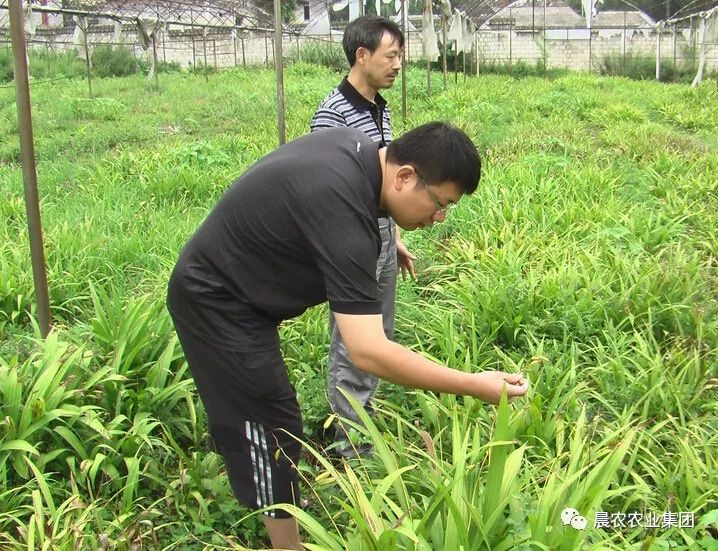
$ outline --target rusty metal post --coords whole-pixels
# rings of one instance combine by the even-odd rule
[[[274,44],[275,71],[276,75],[277,112],[278,124],[278,139],[280,145],[284,144],[286,140],[285,109],[284,84],[283,78],[282,27],[281,0],[274,0],[275,37]]]
[[[39,327],[44,339],[49,334],[51,320],[47,279],[39,201],[32,123],[30,94],[24,30],[24,24],[21,0],[10,0],[9,6],[12,47],[14,59],[14,70],[16,90],[19,136],[20,140],[25,202],[26,208],[35,294],[37,303]]]

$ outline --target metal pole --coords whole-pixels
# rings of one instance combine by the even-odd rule
[[[194,18],[192,8],[190,8],[190,15],[192,27],[190,30],[192,42],[193,65],[193,68],[197,69],[196,68],[196,47],[194,33]]]
[[[547,66],[548,51],[546,33],[547,21],[546,14],[547,0],[544,0],[543,13],[543,28],[544,38],[543,42],[544,46],[544,58],[543,62],[544,68],[544,73],[546,72]]]
[[[459,83],[458,82],[458,53],[459,55],[458,48],[458,40],[455,40],[455,55],[454,66],[455,80],[455,84]]]
[[[403,0],[405,7],[402,8],[402,12],[405,16],[407,20],[404,25],[404,30],[403,30],[405,37],[405,54],[404,56],[409,63],[410,59],[410,31],[406,28],[408,25],[408,2]]]
[[[406,55],[403,55],[401,65],[402,65],[401,76],[402,102],[402,121],[404,125],[406,125],[407,103],[407,86],[406,65],[407,67]],[[401,20],[402,28],[402,32],[406,38],[407,34],[406,7],[406,0],[401,0],[401,8],[402,16]]]
[[[431,61],[427,59],[427,94],[431,96]]]
[[[234,67],[238,66],[237,65],[237,46],[236,42],[237,42],[236,30],[235,28],[235,33],[233,41],[233,45],[234,63]]]
[[[510,8],[509,25],[509,71],[512,75],[512,45],[513,29],[512,8]]]
[[[244,37],[240,38],[241,42],[241,46],[242,56],[243,67],[246,67],[246,65],[245,48]]]
[[[269,57],[268,37],[267,32],[264,33],[265,51],[265,66],[268,67],[269,65]]]
[[[166,51],[165,36],[165,32],[169,32],[168,28],[165,28],[162,33],[162,43],[163,61],[166,65]]]
[[[207,56],[206,45],[207,47],[206,39],[207,29],[203,27],[202,30],[202,36],[203,40],[202,43],[203,47],[204,69],[205,79],[208,83],[208,67]]]
[[[286,140],[285,111],[282,52],[282,29],[281,0],[274,0],[275,38],[274,50],[276,79],[277,101],[278,131],[278,137],[280,145],[284,144]]]
[[[19,136],[20,140],[25,202],[27,216],[33,276],[40,330],[43,338],[48,336],[50,329],[50,310],[40,211],[32,124],[31,107],[22,5],[20,0],[10,0],[9,9],[17,103]]]
[[[462,60],[463,70],[464,84],[466,81],[466,76],[467,78],[466,71],[466,51],[462,52]]]
[[[656,80],[660,82],[661,78],[661,45],[662,25],[659,25],[657,31],[657,39],[656,62]]]
[[[158,72],[159,74],[158,59],[156,41],[156,33],[152,38],[153,51],[154,65],[154,73],[156,90],[159,91],[159,79]]]
[[[672,36],[673,64],[675,69],[677,63],[676,46],[676,42],[677,38],[676,33],[676,28],[674,24],[672,27]]]
[[[626,51],[626,36],[627,32],[626,13],[625,8],[624,11],[624,20],[623,37],[623,41],[622,64],[622,68],[625,74]]]
[[[443,85],[446,89],[447,79],[447,38],[446,21],[446,17],[442,6],[441,19],[442,43],[442,53],[443,57],[442,61],[443,81]]]
[[[91,67],[91,62],[87,37],[87,32],[89,29],[89,20],[84,18],[84,21],[87,21],[87,29],[83,29],[83,37],[85,57],[86,63],[86,68],[88,83],[89,97],[93,98],[92,86]]]
[[[476,31],[472,39],[471,60],[474,65],[473,72],[474,76],[476,73],[478,58],[478,50],[476,46]],[[471,62],[470,64],[469,70],[471,70]]]
[[[212,43],[213,41],[213,54],[214,68],[216,69],[218,68],[217,59],[216,41],[217,40],[213,38]]]
[[[272,59],[273,63],[272,67],[276,69],[277,64],[276,55],[275,48],[276,50],[276,39],[272,37]]]
[[[431,93],[431,60],[427,56],[427,93],[430,97]],[[424,8],[424,12],[432,10],[432,0],[424,0],[425,3]],[[431,17],[432,30],[431,28],[432,33],[436,30],[433,26],[433,17]],[[422,24],[423,26],[423,19]]]
[[[690,48],[690,52],[692,52],[692,68],[695,69],[695,63],[696,59],[695,54],[696,54],[695,41],[695,35],[693,29],[693,16],[691,16],[689,22],[689,30]]]

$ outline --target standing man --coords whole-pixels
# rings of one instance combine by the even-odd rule
[[[359,129],[375,142],[385,147],[392,141],[391,117],[386,101],[379,93],[379,89],[391,88],[401,68],[404,44],[404,35],[394,21],[374,15],[367,15],[355,19],[346,27],[343,38],[343,48],[350,66],[349,74],[320,104],[311,122],[311,131],[334,127],[350,127]],[[353,395],[361,405],[369,408],[378,384],[378,378],[355,367],[350,359],[334,318],[330,311],[329,326],[331,339],[328,360],[328,395],[332,411],[341,418],[360,422],[354,410],[338,389],[342,388]],[[402,242],[396,224],[385,212],[380,212],[378,221],[382,245],[376,268],[376,276],[379,286],[379,298],[382,306],[383,328],[388,339],[393,341],[397,267],[415,277],[413,262],[415,258]],[[338,454],[346,458],[370,452],[371,447],[363,444],[358,448],[350,443],[348,436],[340,421],[336,426],[334,437]]]
[[[294,318],[311,306],[328,301],[344,343],[356,368],[407,387],[474,396],[496,404],[505,389],[509,397],[525,395],[528,385],[521,375],[496,371],[473,373],[448,368],[388,340],[384,331],[375,263],[382,248],[377,214],[383,210],[404,229],[411,230],[443,221],[450,206],[475,190],[481,173],[477,149],[465,133],[445,123],[430,123],[412,130],[382,149],[361,131],[347,128],[331,129],[307,135],[288,143],[256,162],[229,188],[182,250],[169,282],[168,307],[202,403],[206,409],[210,433],[224,461],[235,497],[252,510],[279,504],[300,504],[297,467],[303,428],[300,410],[280,349],[278,326],[282,320]],[[296,520],[283,509],[272,509],[263,517],[274,548],[302,550]]]

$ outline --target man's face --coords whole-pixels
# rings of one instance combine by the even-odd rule
[[[357,64],[361,67],[363,76],[370,87],[376,89],[381,89],[390,88],[393,84],[401,68],[403,54],[403,50],[399,46],[399,42],[388,32],[384,32],[381,40],[376,50],[372,53],[361,47],[357,53]]]
[[[459,185],[453,182],[445,182],[439,185],[427,186],[414,170],[408,175],[399,173],[396,177],[405,179],[401,186],[393,188],[399,192],[394,194],[389,214],[403,230],[412,230],[429,226],[437,222],[443,222],[451,208],[456,205],[463,194]]]

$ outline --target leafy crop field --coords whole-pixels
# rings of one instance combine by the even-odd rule
[[[419,258],[419,282],[399,282],[397,340],[455,368],[522,370],[533,383],[528,397],[495,408],[473,400],[382,385],[378,414],[354,435],[374,442],[374,458],[344,465],[325,459],[323,429],[329,413],[325,396],[326,308],[317,308],[282,326],[284,354],[303,407],[308,445],[300,468],[306,505],[298,514],[309,549],[428,550],[718,549],[718,93],[710,82],[699,88],[579,74],[550,79],[481,76],[426,94],[424,72],[409,70],[409,119],[402,125],[399,90],[389,91],[396,133],[431,119],[447,119],[465,128],[481,147],[486,170],[478,191],[463,200],[444,224],[405,236]],[[234,501],[219,457],[208,449],[205,418],[164,306],[166,280],[180,248],[232,180],[277,143],[272,71],[252,69],[209,75],[163,74],[159,93],[147,89],[139,77],[95,80],[96,100],[88,100],[83,80],[34,85],[33,110],[54,332],[42,343],[31,318],[33,298],[13,88],[0,89],[0,549],[176,550],[262,548],[268,544],[259,520]],[[288,135],[303,135],[316,105],[341,77],[325,69],[296,63],[286,73]],[[567,523],[566,507],[586,519],[585,529]]]

